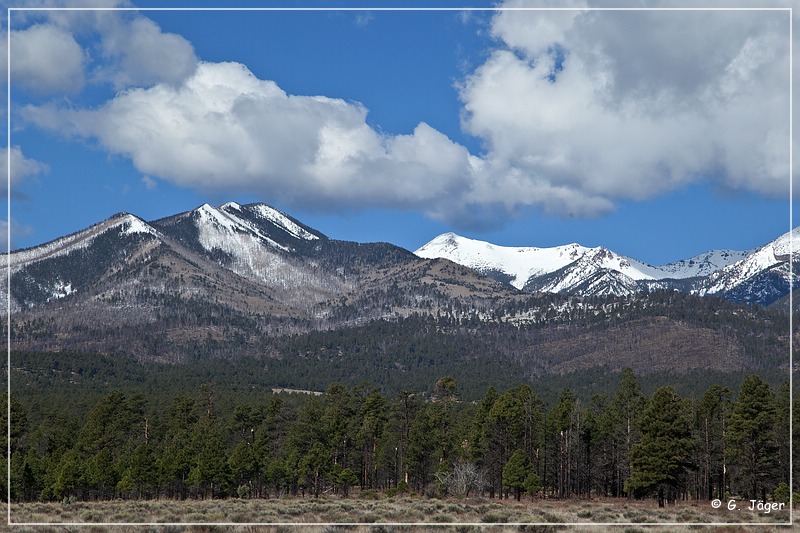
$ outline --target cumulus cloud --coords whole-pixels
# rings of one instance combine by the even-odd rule
[[[164,83],[145,89],[129,89],[96,110],[67,109],[50,105],[24,108],[22,116],[42,127],[86,138],[96,138],[106,150],[129,157],[141,172],[207,191],[249,191],[297,205],[320,208],[329,207],[376,205],[404,208],[425,208],[449,196],[463,194],[464,179],[472,175],[475,160],[466,150],[423,122],[411,134],[391,136],[379,133],[366,123],[367,110],[358,104],[325,97],[288,95],[274,82],[257,79],[245,66],[235,63],[201,63],[194,75],[178,88]]]
[[[176,34],[162,32],[159,26],[149,19],[139,15],[127,21],[123,16],[109,17],[98,29],[102,34],[101,48],[104,56],[112,59],[112,65],[99,71],[100,77],[108,78],[117,89],[133,86],[148,86],[157,83],[179,84],[192,74],[197,65],[197,60],[192,45],[184,38]]]
[[[788,191],[788,140],[789,136],[788,45],[786,14],[739,12],[533,12],[501,11],[494,18],[492,29],[501,46],[460,86],[464,129],[486,141],[488,160],[503,162],[533,181],[541,181],[598,199],[644,199],[694,182],[713,180],[725,187],[781,196]]]
[[[109,83],[117,90],[135,86],[150,86],[158,83],[179,84],[192,74],[198,61],[191,44],[180,35],[164,32],[155,22],[136,12],[106,10],[101,8],[127,7],[129,2],[113,0],[97,0],[86,5],[100,9],[83,11],[54,10],[16,12],[13,24],[11,42],[12,82],[25,87],[37,95],[78,94],[86,82]],[[63,2],[43,1],[34,7],[59,7]]]
[[[24,30],[12,32],[11,39],[11,78],[17,83],[39,95],[49,95],[61,93],[76,94],[81,91],[85,83],[84,72],[85,57],[83,50],[70,33],[53,25],[37,24]]]
[[[0,219],[0,253],[7,253],[10,245],[12,250],[17,247],[16,243],[19,238],[27,237],[33,233],[33,228],[18,222],[12,218],[10,225],[7,220]]]
[[[25,157],[19,146],[13,146],[9,148],[0,150],[0,178],[4,190],[7,190],[7,185],[10,183],[13,192],[14,186],[18,184],[27,177],[38,175],[49,171],[49,166],[33,159]],[[10,154],[11,179],[8,180],[9,156]]]
[[[493,17],[490,32],[496,42],[483,63],[458,84],[464,131],[483,141],[484,151],[476,155],[422,121],[412,132],[388,134],[367,123],[368,110],[358,103],[321,96],[288,95],[274,81],[257,79],[243,64],[197,62],[189,43],[164,33],[148,19],[127,20],[121,30],[108,30],[101,39],[102,49],[119,67],[114,75],[98,71],[119,87],[130,87],[96,109],[79,109],[50,104],[24,107],[22,117],[41,128],[98,142],[107,151],[128,157],[143,174],[209,192],[246,192],[300,207],[335,210],[344,207],[385,207],[420,210],[435,218],[466,226],[501,224],[508,216],[533,207],[559,217],[592,217],[611,212],[619,199],[641,200],[703,180],[726,188],[775,195],[786,195],[788,172],[788,42],[786,14],[743,12],[546,12],[500,11]],[[136,59],[154,56],[151,39],[171,53],[139,65]],[[585,7],[584,0],[552,5]]]

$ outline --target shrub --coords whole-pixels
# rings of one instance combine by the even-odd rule
[[[509,516],[498,512],[491,511],[482,516],[481,521],[487,523],[500,523],[507,522]]]
[[[782,481],[774,491],[773,496],[774,501],[778,503],[789,503],[789,488],[787,484]]]

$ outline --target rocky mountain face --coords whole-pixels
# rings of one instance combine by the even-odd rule
[[[496,299],[516,298],[514,290],[450,261],[422,259],[401,248],[385,243],[364,244],[334,240],[265,204],[240,205],[231,202],[218,207],[205,204],[194,210],[151,222],[123,212],[82,231],[33,248],[12,252],[10,259],[12,335],[23,346],[41,349],[59,349],[65,346],[152,353],[151,344],[173,344],[196,339],[198,331],[211,339],[225,339],[235,330],[245,344],[259,336],[287,334],[356,325],[390,315],[402,317],[422,309],[430,313],[453,308],[488,309]],[[152,342],[140,339],[156,335]],[[144,335],[133,334],[143,328]]]
[[[743,251],[715,250],[687,259],[660,266],[653,266],[616,253],[603,247],[589,248],[576,244],[547,248],[527,248],[505,247],[466,238],[450,233],[440,235],[416,251],[416,255],[427,258],[445,258],[468,267],[516,288],[528,291],[589,296],[624,296],[657,290],[677,290],[703,296],[715,295],[737,302],[769,305],[789,293],[790,267],[789,240],[793,239],[800,245],[800,227],[755,250]],[[795,268],[800,265],[795,259]],[[794,287],[800,286],[796,280]]]
[[[787,293],[789,276],[788,235],[753,252],[713,252],[682,262],[657,268],[602,248],[586,248],[575,244],[554,248],[504,248],[448,234],[435,239],[415,254],[391,244],[337,241],[268,205],[227,203],[218,207],[205,204],[193,210],[150,222],[123,212],[82,231],[33,248],[12,252],[6,276],[11,275],[10,304],[12,349],[56,351],[77,350],[132,356],[140,361],[183,362],[210,358],[262,357],[281,362],[292,375],[303,376],[317,368],[329,372],[360,373],[376,356],[393,372],[410,372],[442,357],[442,346],[466,368],[511,364],[531,375],[594,368],[679,369],[683,371],[709,367],[709,360],[726,362],[719,370],[778,366],[785,350],[786,311],[750,308],[730,302],[769,303]],[[665,343],[673,348],[664,355]]]

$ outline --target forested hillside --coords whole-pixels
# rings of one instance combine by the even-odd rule
[[[789,391],[787,382],[774,387],[753,374],[734,389],[716,384],[688,398],[666,385],[646,395],[633,371],[625,370],[606,394],[585,394],[563,388],[553,400],[545,400],[527,384],[499,389],[488,387],[477,401],[464,401],[458,381],[445,375],[429,385],[427,393],[404,390],[389,394],[367,383],[349,387],[332,382],[321,395],[275,393],[262,389],[235,401],[217,386],[204,384],[180,393],[170,392],[150,399],[151,394],[114,391],[103,395],[80,415],[68,405],[12,396],[12,499],[19,500],[146,498],[273,497],[288,495],[350,494],[354,491],[412,492],[430,496],[520,498],[524,494],[564,498],[578,496],[657,498],[662,505],[680,499],[742,498],[787,501],[789,476]]]
[[[491,310],[455,299],[447,305],[392,313],[383,318],[359,319],[359,304],[375,309],[392,299],[387,292],[402,294],[402,288],[389,286],[380,294],[364,293],[357,302],[342,301],[335,308],[340,320],[353,320],[348,326],[310,328],[283,320],[269,319],[288,327],[282,334],[268,333],[261,318],[231,311],[222,305],[180,302],[164,307],[157,322],[110,325],[95,320],[91,325],[70,322],[71,318],[42,317],[12,321],[11,336],[12,348],[30,351],[81,351],[133,357],[143,363],[168,362],[187,364],[201,361],[263,359],[264,371],[274,374],[276,384],[308,388],[325,388],[331,379],[352,385],[361,380],[421,389],[430,373],[455,375],[468,391],[481,393],[485,386],[540,376],[606,369],[617,371],[629,366],[640,374],[657,373],[683,374],[701,369],[725,373],[788,369],[788,314],[781,309],[739,305],[721,299],[668,292],[625,298],[601,297],[584,298],[555,295],[533,295],[495,302]],[[496,375],[501,382],[484,381]]]
[[[606,292],[526,293],[447,259],[423,259],[393,245],[338,242],[267,206],[231,204],[208,206],[149,223],[126,213],[48,244],[12,253],[10,316],[12,425],[12,499],[19,500],[252,497],[381,491],[437,496],[655,497],[661,502],[735,494],[744,498],[783,499],[788,488],[788,430],[789,314],[783,300],[770,308],[661,288],[614,295]]]

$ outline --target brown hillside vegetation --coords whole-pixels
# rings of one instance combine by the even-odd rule
[[[760,532],[787,531],[778,524],[788,521],[788,512],[755,513],[743,508],[742,512],[730,511],[725,506],[715,511],[708,502],[683,502],[660,510],[654,502],[607,500],[515,500],[386,498],[376,493],[367,493],[357,498],[323,498],[245,499],[172,501],[168,500],[13,504],[12,523],[54,522],[59,523],[146,523],[179,524],[183,523],[246,524],[250,526],[228,526],[225,531],[253,531],[252,524],[307,524],[291,526],[291,532],[323,531],[322,527],[311,524],[353,524],[327,527],[324,531],[382,532],[445,531],[495,532],[506,531],[626,531],[630,533],[647,531],[655,533],[701,531],[732,532]],[[170,526],[172,531],[201,531],[199,526]],[[712,524],[751,523],[755,525],[702,526]],[[426,524],[430,525],[405,526],[401,524]],[[111,531],[125,530],[116,525]],[[354,524],[372,524],[358,527]]]
[[[706,369],[722,371],[737,371],[749,367],[741,346],[732,338],[712,329],[693,326],[663,317],[656,317],[633,321],[601,331],[589,332],[538,345],[534,356],[548,362],[549,371],[561,374],[596,367],[607,366],[611,368],[632,368],[636,373],[663,372],[683,373],[696,369]]]

